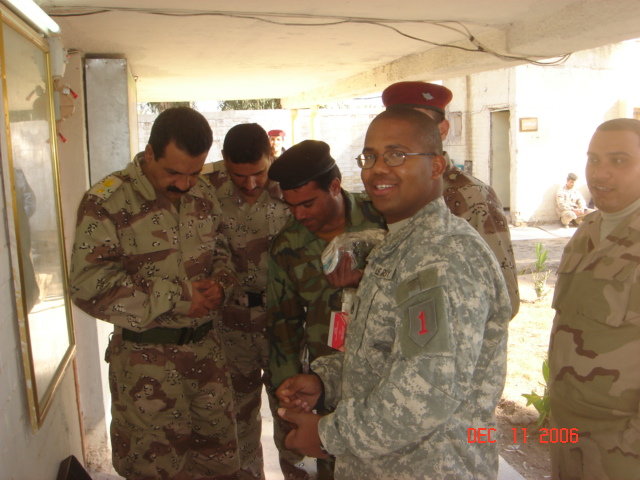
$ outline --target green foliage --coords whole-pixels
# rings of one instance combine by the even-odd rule
[[[536,259],[535,266],[535,272],[539,272],[547,270],[546,262],[548,257],[548,252],[542,243],[538,242],[535,246]]]
[[[540,385],[544,387],[542,396],[533,391],[529,394],[522,394],[523,397],[527,399],[527,406],[532,405],[534,406],[538,413],[537,425],[540,426],[547,424],[549,420],[549,414],[550,410],[548,390],[549,376],[549,368],[548,359],[544,359],[542,366],[542,371],[544,382],[545,383]]]
[[[534,288],[537,298],[539,299],[545,295],[547,290],[546,286],[546,282],[550,273],[547,267],[548,252],[542,243],[537,242],[535,246],[536,259],[533,270],[533,276]]]
[[[235,100],[225,100],[220,103],[220,110],[252,110],[275,109],[281,109],[281,101],[277,98],[268,98],[264,99],[257,99]]]
[[[178,107],[193,107],[193,102],[147,102],[139,104],[139,113],[149,113],[158,114],[165,110],[169,108]]]

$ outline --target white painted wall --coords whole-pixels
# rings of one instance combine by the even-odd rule
[[[83,458],[73,370],[70,366],[63,375],[49,410],[41,428],[36,433],[32,431],[28,413],[18,327],[18,321],[16,316],[13,280],[11,272],[5,198],[3,190],[0,195],[0,209],[3,213],[0,224],[0,304],[3,308],[0,320],[0,399],[0,479],[5,480],[38,480],[55,479],[61,461],[73,453],[81,462]],[[6,140],[3,138],[2,154],[6,155]]]
[[[113,329],[112,325],[89,316],[72,304],[77,347],[76,354],[80,403],[80,410],[85,437],[85,467],[91,471],[112,472],[108,428],[110,421],[110,397],[108,383],[108,365],[103,359],[109,335]],[[61,123],[59,127],[68,141],[58,143],[60,169],[65,242],[68,260],[70,260],[75,231],[76,210],[83,194],[89,187],[86,134],[86,119],[84,105],[85,96],[83,74],[83,64],[81,53],[70,55],[63,83],[71,87],[79,96],[75,101],[75,113]]]
[[[557,188],[565,182],[567,173],[574,172],[579,175],[577,186],[588,200],[589,194],[583,177],[587,146],[594,130],[603,121],[618,117],[632,117],[634,107],[640,107],[640,92],[637,88],[639,69],[637,59],[640,52],[640,42],[631,41],[574,53],[564,65],[551,67],[525,65],[445,80],[444,84],[454,92],[454,98],[449,107],[448,112],[463,111],[463,143],[445,146],[455,160],[473,160],[473,175],[489,184],[490,134],[490,114],[492,110],[506,108],[511,111],[511,211],[513,220],[534,223],[556,221],[554,198]],[[534,132],[519,132],[519,118],[534,117],[538,119],[538,130]]]
[[[236,124],[252,122],[258,123],[266,130],[281,129],[286,132],[285,143],[286,147],[307,139],[325,140],[330,146],[331,154],[340,167],[343,177],[343,187],[350,191],[362,191],[363,187],[360,178],[360,170],[355,161],[355,156],[361,152],[366,130],[372,118],[383,109],[382,103],[377,107],[374,101],[372,106],[357,108],[334,108],[287,110],[254,110],[232,111],[202,112],[212,126],[214,142],[206,162],[213,162],[221,159],[220,151],[227,131]],[[148,140],[151,127],[156,115],[139,115],[139,150],[143,150]]]

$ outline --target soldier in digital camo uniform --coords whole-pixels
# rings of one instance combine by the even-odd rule
[[[261,418],[260,413],[262,385],[267,385],[268,341],[266,330],[265,293],[267,282],[267,265],[268,251],[271,240],[281,229],[290,215],[277,183],[268,179],[268,170],[271,163],[271,148],[267,134],[257,123],[246,123],[234,126],[227,132],[223,144],[223,161],[212,164],[212,172],[204,175],[215,189],[223,215],[220,226],[231,248],[233,266],[240,285],[239,295],[223,307],[221,333],[235,394],[236,415],[242,470],[252,478],[263,479],[264,473],[261,440]],[[279,447],[281,467],[286,478],[306,478],[307,472],[295,466],[302,460],[301,456],[283,448],[284,434],[276,431],[276,443]],[[273,396],[273,411],[277,405]]]
[[[592,137],[587,154],[586,178],[589,189],[598,211],[587,216],[565,248],[559,268],[553,303],[556,313],[551,334],[549,356],[550,378],[550,426],[558,441],[551,444],[553,478],[565,480],[623,480],[640,479],[640,121],[632,119],[614,119],[601,124]]]
[[[387,109],[375,118],[367,131],[363,153],[358,157],[364,185],[375,207],[384,215],[390,229],[384,240],[369,254],[367,267],[357,292],[358,299],[347,332],[345,353],[318,358],[311,366],[314,374],[285,379],[277,393],[284,407],[311,407],[323,391],[326,404],[335,406],[334,412],[324,416],[281,409],[281,415],[298,426],[286,439],[288,445],[312,456],[336,456],[335,479],[413,480],[418,479],[496,479],[498,468],[498,451],[496,443],[469,443],[468,428],[495,428],[494,411],[505,381],[507,334],[511,308],[503,277],[492,251],[468,223],[450,213],[442,198],[442,175],[446,165],[436,124],[428,117],[404,106]]]
[[[212,188],[198,176],[212,142],[211,129],[203,116],[189,108],[176,108],[163,111],[154,122],[147,147],[124,170],[111,174],[91,188],[84,196],[79,207],[70,278],[72,300],[86,313],[116,325],[106,353],[112,399],[111,436],[114,468],[127,479],[236,479],[239,467],[237,437],[231,386],[220,341],[212,327],[212,320],[223,299],[232,297],[235,281],[229,265],[229,253],[222,236],[217,233],[219,212]]]
[[[346,192],[341,187],[341,175],[339,169],[331,155],[329,145],[320,141],[306,140],[288,149],[274,162],[269,171],[269,177],[279,182],[286,202],[289,206],[293,216],[273,241],[269,266],[269,281],[267,289],[267,303],[270,334],[270,357],[269,368],[274,389],[287,377],[303,372],[310,361],[336,351],[327,345],[331,311],[342,311],[342,289],[332,286],[322,270],[321,254],[328,244],[337,234],[382,227],[384,223],[365,195]],[[319,480],[333,478],[331,462],[319,461],[318,466]]]
[[[466,172],[456,167],[445,151],[444,154],[447,166],[443,176],[443,196],[445,203],[453,214],[466,220],[480,235],[487,243],[495,255],[503,273],[508,290],[512,308],[512,319],[518,313],[520,301],[516,266],[508,222],[502,205],[493,188]],[[382,98],[384,106],[404,105],[415,109],[429,116],[436,121],[443,141],[447,138],[450,123],[445,119],[445,108],[454,96],[450,90],[441,85],[418,81],[393,83],[383,91]]]

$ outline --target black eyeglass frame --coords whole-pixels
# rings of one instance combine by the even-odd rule
[[[431,152],[427,153],[418,153],[404,152],[397,150],[391,150],[383,153],[382,157],[385,164],[391,167],[400,166],[405,162],[407,157],[416,156],[425,156],[436,157],[441,155],[439,154]],[[373,167],[378,157],[378,154],[368,153],[361,153],[355,158],[359,167],[362,169],[368,169]]]

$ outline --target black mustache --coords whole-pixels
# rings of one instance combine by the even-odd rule
[[[177,187],[173,186],[168,186],[167,188],[167,192],[168,191],[176,193],[180,193],[183,194],[188,192],[189,190],[190,189],[184,190],[182,190]]]

